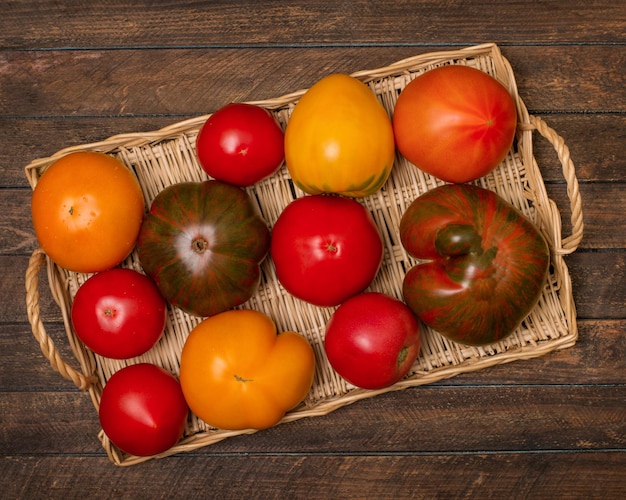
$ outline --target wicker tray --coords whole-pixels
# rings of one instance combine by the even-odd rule
[[[262,267],[264,276],[256,295],[242,307],[257,309],[271,316],[281,330],[295,330],[306,336],[314,348],[317,366],[313,387],[304,403],[287,414],[281,423],[326,414],[345,405],[386,392],[429,383],[462,373],[516,360],[531,358],[574,345],[578,334],[570,278],[562,256],[573,252],[582,238],[583,226],[580,195],[573,165],[563,140],[539,118],[530,116],[518,93],[512,69],[495,44],[485,44],[460,50],[422,54],[375,70],[361,71],[352,75],[368,84],[391,115],[400,90],[415,76],[436,66],[453,63],[476,67],[499,79],[515,98],[519,119],[517,136],[513,148],[498,168],[476,183],[498,193],[532,219],[549,241],[552,252],[551,271],[538,304],[513,335],[496,344],[479,348],[454,344],[432,330],[425,330],[420,354],[407,378],[389,388],[373,391],[354,388],[334,373],[325,357],[323,343],[325,325],[334,309],[311,306],[288,295],[277,281],[272,261],[268,256]],[[88,276],[66,271],[56,265],[39,249],[32,254],[25,277],[27,310],[33,333],[54,369],[89,393],[97,411],[103,386],[112,374],[125,365],[141,361],[155,363],[178,375],[180,353],[188,333],[201,319],[170,308],[164,337],[153,349],[141,357],[126,361],[119,361],[103,358],[86,349],[72,331],[69,313],[75,292]],[[153,132],[116,135],[101,142],[65,148],[50,157],[35,160],[24,169],[33,189],[45,169],[60,157],[74,151],[94,150],[108,153],[120,159],[137,174],[148,206],[160,190],[173,183],[189,180],[200,181],[206,178],[195,157],[195,137],[208,115],[181,122]],[[404,267],[416,264],[404,251],[398,239],[398,225],[402,213],[416,196],[442,183],[397,156],[390,179],[378,193],[360,200],[371,212],[385,237],[385,253],[382,267],[371,288],[400,298]],[[571,215],[570,237],[562,238],[560,213],[554,202],[548,197],[539,168],[533,156],[532,136],[535,129],[555,147],[567,184]],[[281,210],[294,198],[304,194],[293,188],[284,165],[275,175],[248,189],[260,212],[271,228]],[[40,318],[39,297],[39,273],[46,264],[50,291],[62,313],[68,340],[76,359],[69,363],[61,357]],[[190,413],[183,440],[160,457],[200,448],[232,436],[256,431],[224,431],[211,428]],[[293,108],[305,90],[274,99],[253,102],[271,110],[284,127]],[[101,430],[99,437],[111,461],[119,465],[131,465],[153,458],[129,456],[115,447]],[[135,252],[122,266],[141,269]]]

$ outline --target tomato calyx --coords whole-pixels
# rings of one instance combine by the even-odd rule
[[[103,312],[103,316],[107,318],[111,318],[116,316],[117,312],[114,308],[107,307]]]
[[[203,237],[197,237],[193,239],[191,243],[191,247],[194,252],[198,254],[204,254],[207,250],[209,247],[209,243],[207,239]]]
[[[396,365],[397,367],[401,367],[405,362],[409,353],[409,349],[407,346],[403,346],[398,354]]]

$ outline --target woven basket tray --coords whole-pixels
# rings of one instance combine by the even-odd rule
[[[562,255],[573,252],[582,238],[583,226],[580,195],[573,165],[563,140],[539,118],[530,116],[518,93],[511,66],[493,43],[458,50],[419,55],[382,68],[352,74],[369,85],[391,115],[399,93],[412,78],[436,66],[453,63],[472,66],[491,74],[504,84],[516,100],[519,122],[515,145],[499,167],[476,183],[498,193],[534,221],[549,241],[552,252],[551,271],[538,304],[517,330],[507,339],[486,347],[467,347],[449,341],[434,331],[424,329],[420,354],[407,378],[391,387],[376,391],[356,389],[333,372],[324,354],[323,341],[325,326],[334,309],[311,306],[292,297],[277,282],[272,260],[268,257],[262,266],[264,276],[257,292],[243,307],[265,312],[276,321],[279,330],[295,330],[306,336],[314,348],[317,365],[313,387],[305,401],[285,416],[281,423],[307,417],[321,416],[348,404],[386,392],[429,383],[462,373],[516,360],[530,358],[573,345],[577,339],[576,317],[569,274]],[[97,411],[103,386],[113,373],[128,364],[145,361],[159,365],[178,375],[181,350],[189,331],[201,321],[175,308],[170,309],[165,333],[161,341],[145,355],[126,361],[106,359],[86,349],[73,332],[69,315],[74,294],[88,276],[67,271],[57,266],[39,249],[32,254],[26,274],[27,310],[33,333],[54,369],[89,393]],[[183,181],[201,181],[207,179],[195,156],[195,137],[208,115],[187,120],[153,132],[117,135],[101,142],[66,148],[49,157],[33,161],[25,170],[32,188],[49,165],[69,152],[91,150],[106,152],[118,158],[137,174],[148,206],[160,190],[169,185]],[[390,178],[379,192],[360,200],[371,212],[385,238],[385,252],[382,267],[370,288],[400,298],[404,269],[416,264],[404,251],[399,241],[398,226],[402,213],[417,196],[441,183],[398,156]],[[567,184],[571,215],[570,237],[561,238],[561,214],[546,192],[540,171],[533,156],[532,131],[536,130],[555,147]],[[247,189],[270,228],[284,207],[295,197],[304,195],[292,186],[284,165],[275,175]],[[61,357],[40,318],[39,297],[39,273],[46,264],[50,290],[62,313],[68,340],[76,359],[69,363]],[[256,431],[224,431],[211,428],[191,413],[183,439],[161,457],[206,446],[232,436]],[[295,104],[305,90],[274,99],[253,102],[271,110],[284,128]],[[132,465],[152,458],[130,456],[118,450],[101,431],[99,437],[111,461],[119,465]],[[121,265],[141,270],[135,252]]]

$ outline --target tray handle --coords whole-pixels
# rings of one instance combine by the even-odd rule
[[[582,202],[580,194],[578,181],[575,172],[575,168],[570,156],[569,149],[565,143],[564,139],[553,129],[547,125],[545,121],[538,117],[530,115],[529,117],[531,128],[538,131],[541,136],[548,140],[555,150],[562,166],[562,172],[567,184],[567,192],[570,203],[571,213],[571,234],[562,240],[561,248],[557,252],[563,254],[569,254],[575,251],[583,237],[584,226],[582,208]]]
[[[50,362],[51,366],[65,378],[71,380],[79,389],[84,390],[88,389],[99,381],[95,374],[88,376],[77,370],[65,362],[56,348],[52,340],[47,333],[40,315],[39,295],[39,272],[46,262],[46,256],[42,249],[36,249],[31,255],[25,277],[26,293],[26,303],[28,319],[31,326],[33,335],[37,340],[44,355]]]

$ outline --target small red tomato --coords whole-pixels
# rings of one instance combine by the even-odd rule
[[[401,154],[422,170],[447,182],[464,183],[479,178],[495,168],[504,158],[511,147],[515,134],[517,119],[515,102],[505,87],[489,74],[474,68],[458,65],[449,65],[430,70],[411,81],[401,92],[394,109],[393,124],[396,145]]]
[[[103,431],[115,445],[125,452],[137,456],[149,456],[161,453],[172,447],[182,437],[188,413],[188,407],[178,380],[163,368],[147,363],[141,363],[123,368],[114,374],[104,386],[99,407],[99,418]]]
[[[153,347],[160,338],[164,330],[166,319],[167,305],[155,284],[150,278],[132,269],[114,268],[91,276],[77,291],[72,305],[71,316],[75,332],[88,348],[99,355],[116,359],[125,359],[141,355]]]
[[[366,289],[372,282],[381,264],[383,253],[383,243],[374,220],[368,210],[354,199],[328,195],[311,195],[294,200],[283,211],[273,227],[270,252],[274,262],[278,279],[285,289],[295,297],[318,306],[336,306],[348,298]]]
[[[284,134],[282,129],[268,110],[259,106],[242,103],[231,103],[221,108],[210,116],[201,128],[196,141],[197,157],[203,169],[213,178],[242,187],[249,186],[274,173],[284,161]]]
[[[327,324],[324,346],[329,362],[335,371],[351,384],[366,389],[378,389],[390,386],[402,379],[408,372],[418,356],[421,340],[421,335],[418,320],[408,307],[402,302],[390,296],[376,292],[369,292],[352,297],[338,307]]]

